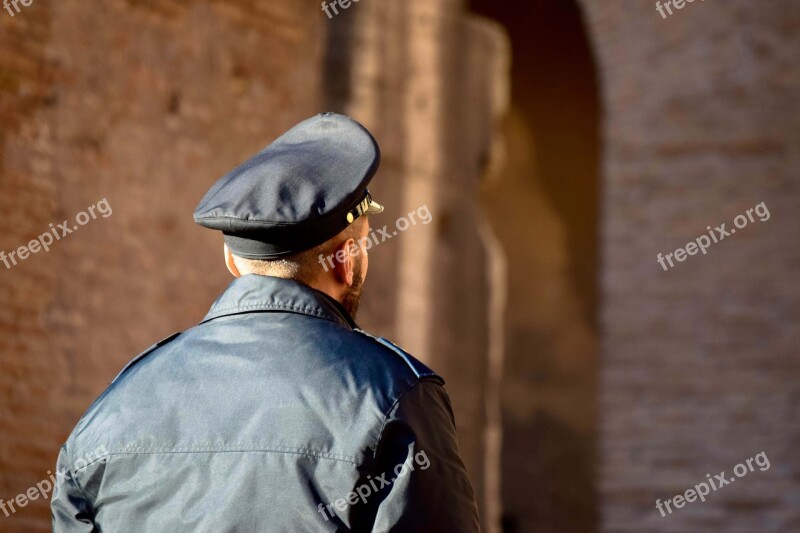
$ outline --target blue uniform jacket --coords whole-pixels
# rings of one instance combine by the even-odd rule
[[[232,282],[199,325],[162,341],[132,361],[85,413],[60,451],[57,469],[59,473],[52,501],[54,532],[165,533],[192,532],[336,532],[351,531],[474,532],[479,530],[474,495],[459,455],[453,413],[441,378],[395,345],[361,331],[335,300],[299,282],[249,274]]]

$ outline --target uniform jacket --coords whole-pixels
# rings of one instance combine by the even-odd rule
[[[418,361],[384,339],[375,338],[360,330],[339,303],[324,294],[295,281],[248,274],[232,282],[199,325],[162,341],[132,361],[85,413],[64,445],[58,459],[58,481],[51,501],[54,532],[165,533],[192,532],[330,532],[357,531],[476,532],[479,528],[474,496],[458,451],[453,413],[441,378]]]

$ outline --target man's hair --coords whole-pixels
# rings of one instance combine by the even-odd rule
[[[327,241],[309,250],[290,255],[284,258],[272,260],[259,260],[242,258],[234,255],[234,260],[237,267],[242,274],[255,274],[296,280],[308,284],[315,280],[325,268],[320,262],[320,254],[324,258],[331,256],[342,243],[351,238],[358,244],[364,222],[364,217],[360,217],[341,232]]]

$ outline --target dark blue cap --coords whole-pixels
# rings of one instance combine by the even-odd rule
[[[361,215],[381,212],[384,208],[372,200],[367,187],[379,166],[380,154],[378,144],[367,129],[351,118],[331,113],[323,113],[298,124],[260,152],[217,181],[206,194],[194,212],[194,221],[204,227],[222,231],[228,246],[235,255],[251,259],[274,259],[311,249],[335,236]]]

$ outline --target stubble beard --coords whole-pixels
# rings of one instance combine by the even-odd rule
[[[363,280],[362,263],[360,259],[354,267],[353,280],[353,284],[347,289],[342,298],[342,305],[351,317],[351,318],[355,319],[359,308],[362,292],[364,279]]]

